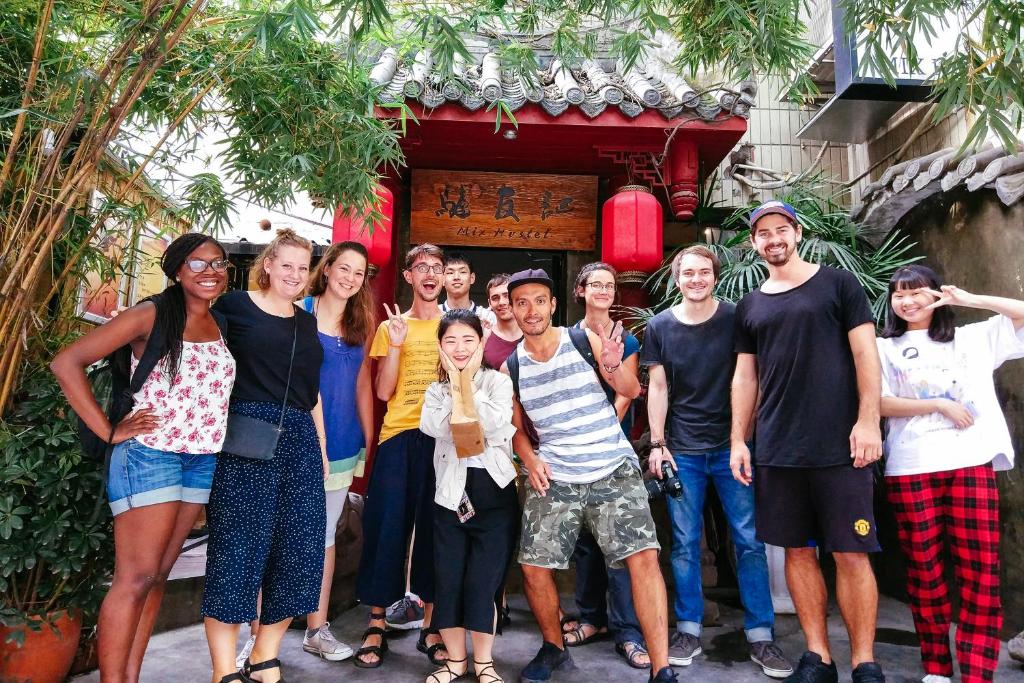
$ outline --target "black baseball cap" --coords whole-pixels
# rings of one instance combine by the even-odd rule
[[[507,284],[507,289],[510,295],[515,288],[527,284],[541,284],[546,286],[549,290],[553,292],[553,282],[544,269],[527,269],[512,274]]]

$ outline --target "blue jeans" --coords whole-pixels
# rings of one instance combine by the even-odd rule
[[[675,610],[679,631],[700,637],[704,607],[701,576],[701,550],[700,543],[707,482],[713,481],[728,521],[736,554],[738,581],[745,614],[744,630],[749,643],[773,639],[774,615],[771,598],[765,548],[755,537],[753,487],[744,487],[733,478],[729,465],[730,451],[726,450],[700,454],[678,454],[673,456],[684,492],[680,498],[667,497],[673,533],[671,559],[676,591]]]
[[[607,626],[617,644],[628,642],[644,643],[633,602],[629,570],[625,568],[608,568],[595,537],[585,528],[580,534],[573,555],[576,566],[576,585],[575,600],[581,622],[590,624],[599,628]]]

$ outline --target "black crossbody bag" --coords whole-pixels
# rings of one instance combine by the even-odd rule
[[[273,459],[280,437],[284,431],[283,422],[286,410],[297,340],[298,316],[294,315],[295,325],[293,333],[293,339],[285,390],[278,425],[229,411],[225,439],[222,448],[223,453],[239,457],[256,460],[269,460]]]

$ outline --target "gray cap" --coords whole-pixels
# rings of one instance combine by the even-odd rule
[[[527,284],[541,284],[547,286],[549,290],[553,292],[553,282],[544,269],[527,269],[512,274],[507,284],[507,289],[510,295],[515,288]]]

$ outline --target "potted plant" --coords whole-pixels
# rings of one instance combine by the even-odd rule
[[[106,589],[113,563],[110,513],[105,503],[103,463],[83,458],[76,433],[76,420],[54,378],[41,362],[25,369],[14,405],[0,421],[0,649],[0,681],[29,680],[35,683],[64,681],[74,659],[83,621],[91,622]],[[54,347],[64,340],[52,340]]]

